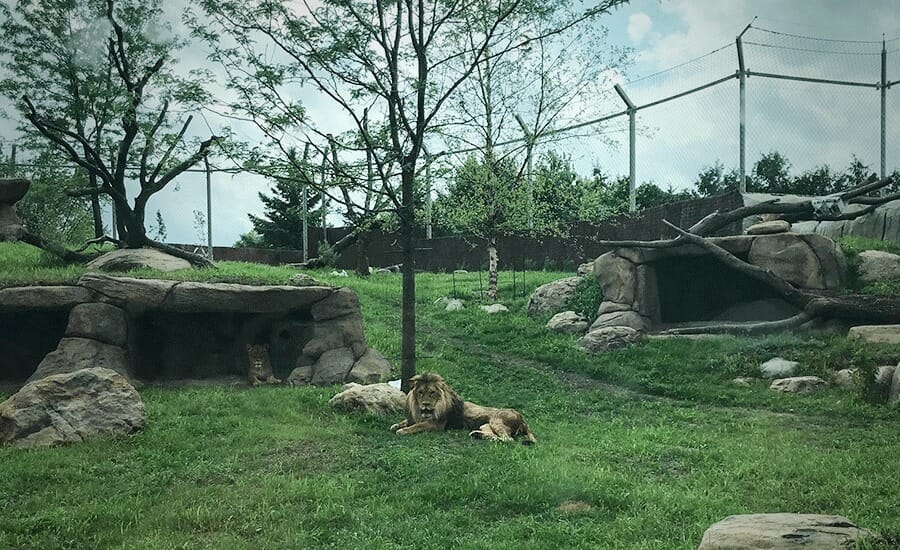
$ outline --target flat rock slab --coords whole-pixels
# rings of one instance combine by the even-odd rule
[[[771,221],[763,222],[749,226],[746,231],[746,234],[751,235],[759,235],[785,233],[791,231],[791,225],[789,222],[782,220],[775,220]]]
[[[50,376],[26,385],[18,392],[0,405],[0,442],[21,448],[44,447],[76,442],[96,437],[107,437],[128,434],[143,428],[146,417],[143,403],[136,390],[118,373],[104,368],[88,368],[65,374]]]
[[[848,338],[853,339],[858,339],[866,342],[873,343],[900,344],[900,325],[862,325],[851,327],[848,333]]]
[[[151,269],[164,272],[168,272],[192,268],[191,264],[186,260],[165,253],[154,249],[142,248],[140,249],[122,249],[114,250],[92,260],[86,264],[86,268],[109,272],[123,272],[138,269]]]
[[[581,315],[573,311],[567,311],[554,315],[545,326],[550,330],[559,333],[564,333],[583,334],[587,329],[589,325],[588,321]]]
[[[483,311],[488,314],[495,314],[504,312],[508,312],[509,310],[505,305],[501,304],[492,304],[490,305],[481,305],[480,308]]]
[[[857,542],[867,538],[877,538],[876,534],[869,530],[860,528],[845,517],[828,515],[781,513],[753,514],[731,516],[709,527],[704,534],[698,550],[795,550],[799,548],[817,550],[852,548]]]
[[[78,304],[94,301],[94,294],[88,289],[75,286],[29,286],[0,289],[0,313],[11,313],[23,311],[39,311],[68,310]]]
[[[597,354],[612,350],[626,347],[640,340],[642,333],[629,327],[606,327],[590,331],[577,342],[577,346],[581,349],[589,353]]]
[[[343,386],[343,391],[337,394],[329,400],[329,404],[334,408],[345,411],[356,411],[383,416],[390,415],[403,414],[406,395],[399,389],[387,383],[364,385],[351,383]]]
[[[781,378],[773,381],[770,386],[770,390],[807,395],[819,390],[824,389],[828,387],[828,383],[821,378],[814,376],[802,376],[798,377]]]
[[[183,282],[175,284],[158,308],[162,311],[189,312],[275,313],[303,308],[328,297],[337,291],[331,287],[298,287],[285,285],[257,286],[222,283],[206,283]]]

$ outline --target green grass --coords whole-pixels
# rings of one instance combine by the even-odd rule
[[[861,237],[845,237],[838,240],[845,254],[848,266],[848,275],[847,286],[849,291],[886,296],[900,296],[900,280],[888,280],[867,284],[859,280],[859,253],[868,250],[877,250],[900,255],[900,242],[886,241]]]
[[[888,346],[859,347],[843,338],[810,339],[791,336],[745,339],[647,341],[629,349],[593,358],[574,349],[574,337],[550,334],[540,321],[525,317],[521,274],[500,273],[500,298],[512,311],[490,317],[477,308],[480,291],[477,273],[455,275],[455,293],[468,298],[466,310],[447,313],[433,301],[454,292],[454,277],[422,273],[417,278],[419,371],[437,370],[468,400],[522,410],[539,440],[534,447],[476,442],[460,431],[399,438],[386,428],[397,419],[335,413],[326,403],[338,388],[176,389],[146,388],[141,391],[149,415],[146,430],[129,438],[32,451],[0,448],[0,548],[552,548],[695,549],[705,528],[730,514],[785,511],[840,514],[897,540],[900,530],[896,480],[900,478],[900,410],[868,404],[854,394],[833,390],[807,397],[775,394],[763,382],[749,389],[730,386],[732,377],[751,374],[760,361],[778,355],[801,362],[803,374],[823,374],[859,361],[897,363],[900,348]],[[399,366],[400,276],[395,274],[341,278],[322,270],[313,274],[322,281],[353,287],[361,298],[368,341]],[[528,272],[524,292],[569,273]],[[281,280],[293,271],[259,268],[254,280]],[[557,509],[566,501],[586,502],[591,510],[571,513]]]

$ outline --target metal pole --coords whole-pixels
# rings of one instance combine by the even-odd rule
[[[208,254],[208,258],[211,262],[213,259],[212,228],[212,212],[211,189],[211,172],[208,159],[208,155],[204,155],[204,162],[206,173],[206,188],[207,210],[207,234]]]
[[[320,171],[320,182],[321,186],[320,199],[321,204],[320,206],[322,221],[321,219],[322,227],[322,235],[323,241],[327,243],[327,230],[326,226],[327,208],[325,189],[325,173],[328,160],[327,157],[327,151],[323,151],[323,156]]]
[[[112,230],[112,238],[118,240],[117,213],[117,208],[115,199],[111,198],[111,202],[112,214],[111,218]],[[112,173],[115,169],[116,156],[116,152],[114,148],[110,152],[110,170]]]
[[[744,61],[741,36],[736,37],[736,46],[738,57],[739,68],[738,72],[739,80],[739,191],[746,194],[746,71]]]
[[[13,178],[16,177],[16,144],[14,143],[11,148],[9,154],[9,177]]]
[[[886,107],[887,77],[887,65],[886,44],[883,38],[883,46],[881,54],[881,83],[880,87],[881,97],[881,119],[880,164],[880,176],[882,179],[886,177],[886,121],[887,116]],[[887,194],[887,187],[882,188],[882,194]]]
[[[632,212],[636,211],[636,107],[620,85],[616,84],[614,88],[626,105],[629,118],[629,211]]]
[[[430,240],[433,238],[432,199],[432,187],[430,161],[430,157],[426,156],[425,161],[426,197],[426,239]]]
[[[302,165],[302,175],[303,179],[302,188],[302,207],[303,211],[302,224],[302,240],[303,262],[308,262],[308,194],[309,174],[307,164],[310,146],[310,143],[307,142],[304,149]]]
[[[535,140],[534,135],[524,122],[520,115],[516,114],[515,117],[525,136],[526,143],[527,177],[527,190],[529,202],[527,216],[527,224],[530,231],[534,226],[534,194],[533,190],[534,186],[533,173],[533,151]]]

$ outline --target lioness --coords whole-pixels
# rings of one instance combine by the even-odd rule
[[[411,378],[412,387],[407,395],[405,404],[406,418],[400,422],[391,426],[391,430],[401,435],[413,434],[425,431],[439,431],[447,429],[469,429],[471,436],[489,440],[512,441],[517,437],[523,436],[523,444],[532,444],[536,442],[534,435],[519,412],[513,409],[501,409],[481,406],[470,402],[464,402],[441,376],[435,373],[424,373]]]
[[[268,352],[268,345],[248,344],[246,347],[248,359],[247,375],[249,383],[253,386],[264,384],[279,384],[281,381],[275,377]]]

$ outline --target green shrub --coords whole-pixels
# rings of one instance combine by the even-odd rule
[[[336,263],[340,255],[336,252],[334,247],[326,241],[320,241],[318,244],[318,254],[322,261],[324,267],[333,267]]]
[[[593,276],[587,276],[581,281],[576,288],[573,296],[569,302],[569,307],[589,320],[592,321],[596,318],[598,309],[602,299],[602,291],[598,282]]]

